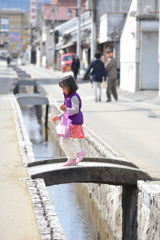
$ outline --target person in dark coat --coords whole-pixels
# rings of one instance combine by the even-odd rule
[[[106,67],[107,79],[107,88],[106,92],[107,96],[107,101],[105,102],[110,102],[111,100],[111,92],[116,101],[118,100],[118,97],[116,87],[117,71],[117,65],[116,60],[117,59],[113,58],[113,50],[109,50],[106,52],[107,56],[107,61],[105,67]]]
[[[101,101],[101,84],[104,76],[106,79],[106,71],[104,65],[104,63],[100,60],[101,56],[101,54],[99,53],[95,53],[95,57],[96,59],[92,62],[90,64],[84,76],[84,80],[88,74],[89,74],[92,68],[91,76],[92,74],[92,82],[94,90],[95,101],[98,102],[98,100]],[[97,92],[97,88],[98,90],[98,95]]]
[[[73,72],[75,81],[77,80],[77,75],[79,71],[80,67],[80,63],[79,59],[77,55],[74,55],[73,60],[71,67],[71,68]]]
[[[11,58],[9,54],[8,53],[6,59],[8,68],[9,68],[11,60]]]

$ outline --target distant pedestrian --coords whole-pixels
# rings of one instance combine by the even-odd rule
[[[84,151],[73,142],[69,139],[71,138],[84,138],[84,134],[82,125],[83,123],[83,115],[81,111],[81,105],[82,107],[81,99],[77,92],[78,87],[74,79],[71,75],[65,77],[60,80],[59,85],[62,89],[64,96],[64,102],[65,103],[60,106],[60,110],[64,111],[65,112],[61,114],[52,118],[52,121],[55,122],[61,119],[65,113],[69,108],[69,117],[72,121],[71,127],[70,129],[70,138],[61,137],[60,143],[61,147],[66,154],[68,159],[68,161],[62,166],[68,166],[75,165],[82,161],[84,156],[85,156],[86,152]]]
[[[84,79],[86,78],[86,77],[90,72],[92,70],[91,74],[92,76],[92,82],[94,90],[95,101],[98,102],[98,100],[101,101],[101,84],[104,76],[106,79],[106,71],[104,65],[104,63],[100,60],[101,56],[101,54],[99,53],[95,53],[95,60],[92,62],[90,64],[85,74]],[[98,92],[97,94],[97,90],[98,88]]]
[[[9,55],[8,53],[6,58],[8,69],[10,66],[11,59],[10,54]]]
[[[79,71],[80,67],[80,62],[78,56],[75,54],[73,58],[73,62],[72,63],[71,68],[73,72],[75,81],[77,80],[77,75]]]
[[[113,58],[113,50],[109,50],[105,53],[107,54],[107,59],[108,57],[105,67],[106,67],[107,79],[107,88],[106,92],[107,96],[107,101],[105,102],[110,102],[111,100],[111,92],[116,101],[118,100],[118,97],[116,89],[117,72],[117,65],[116,60],[117,59]]]

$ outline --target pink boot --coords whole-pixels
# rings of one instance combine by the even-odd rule
[[[64,162],[63,166],[73,166],[77,164],[76,161],[76,159],[72,159],[74,160],[70,159],[65,163]]]
[[[82,162],[83,158],[86,154],[86,153],[83,149],[81,152],[77,154],[77,159],[76,164],[78,164],[81,160]]]

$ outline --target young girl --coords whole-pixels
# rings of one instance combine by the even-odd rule
[[[65,103],[60,106],[60,110],[65,111],[62,114],[54,117],[52,119],[53,122],[60,120],[67,110],[68,107],[69,111],[69,117],[72,121],[72,122],[70,130],[70,137],[73,138],[84,138],[84,134],[82,125],[83,123],[83,115],[81,111],[81,105],[82,107],[81,99],[77,92],[78,87],[74,79],[71,75],[69,75],[60,80],[59,85],[62,89],[64,96],[64,102]],[[72,142],[70,138],[65,138],[61,137],[60,143],[61,147],[66,154],[68,158],[68,161],[62,166],[69,166],[78,164],[82,160],[86,153],[86,152],[82,150],[73,142]]]

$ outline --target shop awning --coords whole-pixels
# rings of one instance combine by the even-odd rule
[[[70,42],[66,44],[61,46],[56,46],[56,50],[58,50],[66,48],[75,44],[74,42]]]

